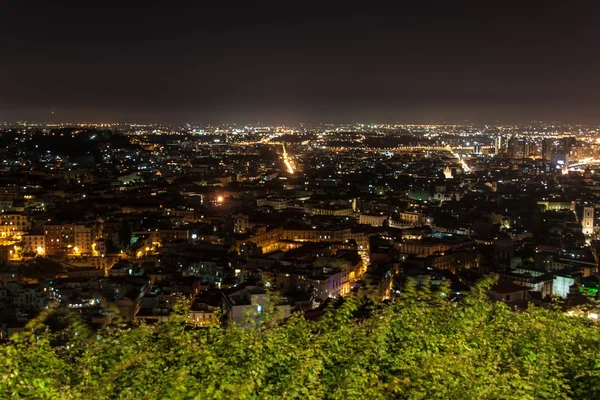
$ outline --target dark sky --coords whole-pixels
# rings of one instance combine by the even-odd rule
[[[210,1],[178,2],[77,2],[78,6],[57,1],[0,0],[0,120],[26,119],[51,121],[194,122],[386,122],[427,123],[472,121],[477,122],[523,122],[535,119],[569,122],[600,123],[600,7],[596,1],[581,2],[523,1],[440,2],[422,1],[386,6],[372,0],[358,3],[292,2],[222,2]]]

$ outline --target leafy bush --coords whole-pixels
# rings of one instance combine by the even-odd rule
[[[523,312],[514,312],[503,304],[486,300],[484,284],[475,287],[470,296],[456,303],[425,291],[417,292],[410,283],[402,299],[374,308],[368,318],[356,319],[356,311],[364,305],[358,297],[347,298],[339,309],[329,311],[319,320],[311,322],[296,314],[282,324],[263,324],[247,330],[236,326],[195,329],[179,321],[123,329],[105,328],[100,331],[91,331],[81,324],[73,323],[68,332],[40,333],[41,325],[31,326],[36,333],[21,335],[0,349],[0,398],[105,399],[115,398],[132,399],[293,399],[523,399],[600,398],[600,328],[586,319],[566,316],[558,310],[533,307]],[[63,337],[71,338],[58,345],[57,340]]]

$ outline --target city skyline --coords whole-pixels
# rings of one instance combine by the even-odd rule
[[[0,398],[163,399],[354,399],[572,399],[600,399],[600,97],[598,4],[548,1],[504,2],[323,3],[219,2],[47,2],[6,0],[0,7],[0,360]]]
[[[272,5],[205,6],[184,4],[176,8],[159,5],[131,6],[61,7],[56,4],[10,2],[5,8],[6,19],[0,28],[3,53],[0,68],[0,120],[183,123],[193,120],[206,123],[260,121],[271,124],[332,122],[477,123],[522,123],[534,120],[598,124],[596,94],[600,81],[595,71],[600,60],[593,48],[599,34],[593,30],[596,5],[569,5],[553,3],[504,4],[500,7],[476,6],[467,3],[416,5],[408,7],[343,6],[299,7],[291,12]]]

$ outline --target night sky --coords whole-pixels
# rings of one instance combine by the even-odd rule
[[[399,122],[403,123],[524,122],[537,119],[567,122],[600,123],[600,6],[593,2],[479,2],[414,2],[413,6],[377,7],[372,0],[359,5],[300,2],[245,2],[245,6],[229,2],[166,2],[156,5],[145,2],[98,3],[95,8],[82,1],[77,8],[57,1],[35,2],[0,0],[0,120],[154,122],[260,122],[275,123],[320,122]]]

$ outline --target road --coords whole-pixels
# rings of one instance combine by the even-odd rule
[[[285,164],[288,171],[288,173],[293,174],[295,169],[294,164],[292,158],[288,154],[284,143],[282,143],[283,155],[283,160]]]
[[[459,154],[454,151],[450,146],[447,146],[447,150],[456,158],[458,159],[460,164],[461,164],[464,171],[468,173],[469,171],[470,173],[471,169]]]

